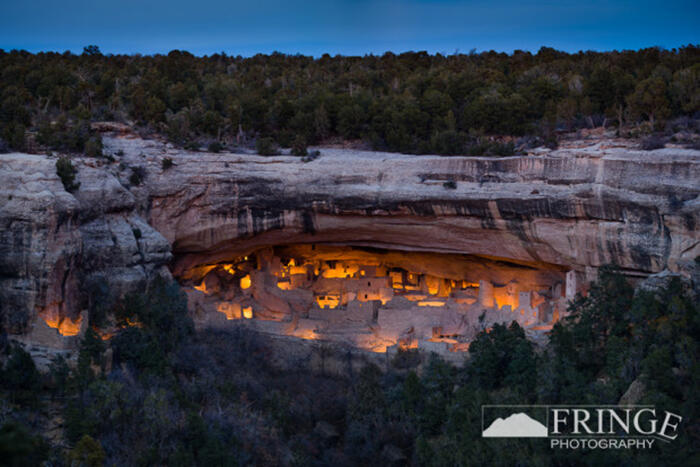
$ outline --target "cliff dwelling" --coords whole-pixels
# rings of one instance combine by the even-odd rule
[[[699,251],[697,205],[697,151],[675,148],[656,153],[638,151],[623,141],[572,142],[550,153],[499,159],[472,157],[436,157],[325,149],[322,161],[304,163],[289,155],[272,158],[246,154],[186,153],[160,142],[112,135],[104,137],[105,147],[129,164],[144,166],[149,176],[139,188],[128,189],[128,171],[91,166],[91,160],[80,161],[81,187],[74,196],[63,190],[52,157],[18,154],[8,158],[10,170],[2,171],[3,187],[25,187],[40,172],[53,191],[7,191],[3,261],[13,272],[1,277],[0,298],[6,330],[18,339],[66,352],[73,348],[90,325],[91,294],[105,284],[112,300],[141,288],[155,277],[174,277],[187,292],[190,312],[199,328],[245,326],[269,335],[342,343],[377,352],[391,352],[399,348],[417,348],[460,359],[477,333],[499,323],[520,322],[529,337],[544,342],[553,323],[565,316],[568,300],[586,289],[602,265],[617,264],[628,277],[641,279],[665,270],[691,276]],[[442,185],[454,173],[464,174],[455,190]],[[106,339],[116,331],[110,321],[98,334]],[[17,224],[29,208],[41,216]],[[165,155],[177,162],[173,168],[161,169]],[[47,255],[31,255],[39,240]],[[669,194],[685,203],[669,203]]]
[[[506,261],[496,257],[388,250],[362,247],[321,244],[299,244],[263,248],[225,262],[198,265],[187,270],[179,277],[199,321],[211,326],[226,326],[229,320],[241,320],[263,332],[302,338],[345,342],[376,353],[401,348],[418,348],[447,355],[466,351],[476,334],[498,322],[517,322],[534,335],[548,331],[566,311],[566,301],[576,293],[575,275],[556,265]]]

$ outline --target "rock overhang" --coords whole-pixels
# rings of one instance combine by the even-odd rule
[[[54,171],[55,158],[35,155],[0,155],[1,194],[9,199],[0,210],[4,225],[3,261],[13,269],[3,278],[3,293],[11,304],[30,317],[55,302],[72,319],[78,318],[82,304],[79,277],[87,276],[86,265],[108,266],[99,272],[127,288],[134,278],[145,278],[167,265],[177,278],[198,266],[222,262],[263,249],[287,245],[310,244],[377,248],[387,251],[464,255],[577,272],[582,284],[594,277],[597,267],[616,262],[628,274],[641,277],[666,269],[682,273],[700,252],[698,195],[700,152],[675,148],[647,152],[599,144],[504,158],[418,156],[325,149],[321,157],[307,164],[292,156],[265,157],[246,154],[216,154],[184,152],[160,141],[105,134],[105,151],[111,153],[123,152],[117,164],[107,164],[91,159],[76,159],[81,190],[72,195],[64,191]],[[143,167],[146,180],[138,187],[128,181],[131,167]],[[29,251],[45,251],[42,261],[30,261]],[[161,167],[166,156],[176,164],[167,171]],[[110,266],[99,262],[104,255],[120,263]],[[66,270],[78,275],[66,283]],[[444,184],[454,180],[455,189]],[[134,239],[137,229],[143,238]]]

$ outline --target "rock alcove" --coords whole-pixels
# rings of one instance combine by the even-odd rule
[[[546,332],[565,313],[566,301],[576,291],[575,274],[567,274],[566,268],[554,264],[518,262],[497,257],[417,251],[406,251],[332,244],[290,244],[265,247],[221,261],[200,263],[181,271],[177,277],[187,292],[189,301],[200,323],[210,326],[227,326],[229,321],[238,321],[264,332],[302,338],[344,342],[379,353],[400,348],[421,348],[443,354],[465,352],[476,333],[497,323],[516,321],[534,335]]]
[[[666,270],[693,278],[700,253],[698,195],[699,152],[674,146],[654,151],[638,151],[633,142],[609,137],[566,141],[555,151],[539,149],[527,155],[502,158],[421,156],[326,148],[320,157],[308,163],[287,155],[265,157],[253,154],[189,152],[132,134],[104,133],[104,152],[115,155],[118,163],[73,157],[80,189],[69,194],[56,173],[55,156],[6,153],[0,168],[0,254],[0,325],[14,340],[23,343],[47,363],[57,351],[71,353],[88,327],[91,304],[139,290],[156,277],[173,276],[186,288],[195,322],[200,326],[243,324],[267,333],[350,343],[362,348],[379,351],[417,346],[455,356],[465,348],[476,332],[499,322],[519,321],[535,339],[565,313],[567,299],[586,288],[602,265],[614,263],[630,278],[643,278]],[[138,186],[129,181],[134,167],[146,175]],[[166,169],[162,163],[167,157],[174,163]]]

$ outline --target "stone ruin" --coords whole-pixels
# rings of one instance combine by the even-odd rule
[[[179,278],[185,287],[191,308],[196,310],[196,322],[201,326],[226,326],[228,321],[235,320],[267,333],[310,339],[345,342],[375,352],[393,352],[400,348],[416,348],[454,357],[466,351],[477,333],[499,323],[518,322],[533,338],[542,337],[565,312],[570,293],[576,293],[576,274],[551,265],[510,264],[500,260],[451,254],[386,251],[374,249],[320,245],[293,245],[262,249],[227,262],[197,266]]]

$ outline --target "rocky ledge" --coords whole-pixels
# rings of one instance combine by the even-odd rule
[[[540,265],[574,271],[582,284],[591,279],[600,265],[615,263],[631,276],[642,277],[665,270],[690,276],[700,251],[700,151],[676,148],[639,152],[631,142],[607,138],[568,142],[556,151],[538,150],[524,156],[496,158],[420,156],[321,148],[321,157],[309,162],[287,155],[265,157],[251,154],[187,152],[158,140],[145,140],[126,133],[104,135],[105,152],[114,155],[116,162],[74,157],[80,189],[68,194],[56,174],[54,156],[2,153],[0,160],[0,321],[6,331],[27,341],[52,345],[63,336],[79,333],[82,315],[102,283],[120,294],[158,273],[184,279],[199,266],[216,263],[272,246],[309,243],[369,247],[394,250],[464,254],[533,267]]]

